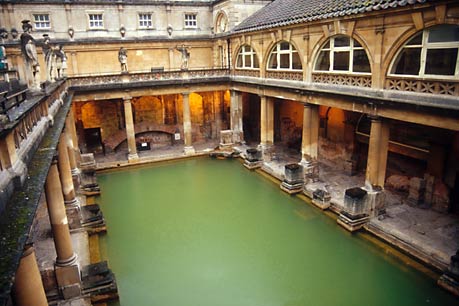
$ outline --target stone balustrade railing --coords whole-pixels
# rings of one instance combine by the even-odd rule
[[[159,67],[148,72],[118,73],[103,75],[81,75],[68,78],[70,86],[85,86],[107,84],[119,84],[133,82],[146,82],[166,80],[181,80],[203,78],[229,77],[229,69],[208,69],[186,70],[164,70],[163,67]]]
[[[240,69],[235,69],[234,71],[234,75],[242,76],[255,77],[260,77],[260,70],[256,70]]]
[[[459,96],[459,80],[422,80],[409,78],[397,77],[387,77],[386,80],[384,89],[393,90],[413,92],[420,93],[425,93],[441,95]]]
[[[303,72],[301,71],[266,71],[266,78],[277,79],[289,80],[296,81],[302,81],[303,79]]]
[[[365,87],[370,88],[372,84],[371,79],[371,75],[362,75],[342,74],[320,73],[312,73],[312,82],[316,83],[320,83],[336,85],[343,85],[352,86]]]

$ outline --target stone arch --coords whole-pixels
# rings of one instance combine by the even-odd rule
[[[162,101],[158,98],[154,96],[141,96],[143,97],[133,98],[132,101],[132,107],[135,112],[135,123],[147,122],[151,122],[157,124],[162,124],[164,119],[163,116],[163,108]]]
[[[374,57],[370,51],[365,39],[359,35],[355,33],[352,35],[348,35],[340,33],[339,34],[335,34],[327,36],[323,36],[315,45],[312,50],[310,60],[308,64],[308,79],[310,79],[311,75],[314,71],[314,67],[318,58],[320,52],[323,48],[325,44],[335,37],[344,36],[354,40],[358,42],[364,49],[370,64],[370,68],[371,72],[375,71],[374,66]]]
[[[216,15],[215,21],[214,24],[214,32],[217,34],[227,32],[229,29],[229,19],[227,14],[224,10],[220,10]],[[223,27],[222,21],[223,22],[225,22],[225,26]]]
[[[259,67],[258,69],[261,70],[261,65],[262,59],[259,57],[262,57],[258,54],[260,54],[252,44],[247,43],[243,42],[237,46],[235,54],[233,57],[233,62],[232,64],[235,70],[237,67],[237,58],[243,46],[249,46],[253,50],[258,61]],[[253,68],[256,69],[258,68]]]
[[[425,30],[433,27],[439,25],[456,25],[458,24],[450,21],[445,21],[440,23],[436,21],[432,21],[428,22],[425,22],[423,29],[417,29],[414,25],[401,34],[392,44],[391,47],[384,57],[383,59],[382,74],[385,78],[389,73],[389,71],[392,65],[396,58],[402,50],[406,43],[411,39],[417,34]]]
[[[285,42],[292,46],[296,51],[299,57],[301,65],[301,70],[303,73],[305,68],[305,64],[303,61],[303,57],[302,50],[297,46],[296,42],[292,41],[293,40],[289,41],[283,39],[273,42],[267,46],[265,55],[262,62],[260,62],[260,66],[263,71],[264,75],[268,69],[267,68],[268,62],[273,51],[275,47],[279,44],[283,42]],[[301,71],[299,70],[292,70],[295,71]]]

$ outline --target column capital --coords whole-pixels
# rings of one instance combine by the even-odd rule
[[[372,122],[375,121],[382,121],[382,117],[375,115],[367,115],[367,116]]]
[[[132,99],[132,96],[125,96],[122,98],[125,103],[129,102],[130,103]]]

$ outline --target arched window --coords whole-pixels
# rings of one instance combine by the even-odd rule
[[[393,75],[403,75],[425,77],[453,77],[459,75],[459,63],[458,59],[459,39],[459,26],[455,25],[439,25],[422,31],[418,33],[403,46],[392,65],[390,73]]]
[[[336,36],[331,38],[322,48],[317,58],[314,68],[315,71],[320,72],[356,73],[364,73],[368,74],[371,73],[370,64],[366,52],[360,43],[348,36]]]
[[[240,50],[238,54],[236,64],[236,68],[241,69],[259,69],[259,64],[257,56],[255,52],[251,46],[247,45],[243,45]]]
[[[299,55],[297,51],[293,45],[285,41],[278,43],[272,50],[268,61],[267,70],[302,70],[302,66],[301,61]]]
[[[228,20],[226,15],[224,12],[220,12],[217,16],[216,20],[216,24],[215,33],[223,33],[227,31],[228,29]]]

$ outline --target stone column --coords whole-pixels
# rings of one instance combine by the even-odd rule
[[[305,103],[304,106],[303,119],[302,142],[302,163],[307,163],[312,162],[316,160],[318,156],[318,148],[319,126],[319,116],[318,107],[309,103]]]
[[[221,91],[215,91],[213,94],[214,113],[215,123],[215,137],[219,138],[218,137],[222,128],[222,113],[221,104],[223,99]]]
[[[78,146],[78,137],[76,131],[73,110],[71,109],[66,119],[65,128],[65,132],[67,135],[67,144],[69,153],[69,157],[72,174],[73,176],[77,176],[80,172],[78,168],[78,162],[81,158],[80,153]]]
[[[192,145],[192,133],[191,118],[191,114],[189,100],[189,93],[184,93],[182,94],[183,100],[183,116],[184,136],[184,140],[185,144],[184,151],[186,155],[191,155],[195,153],[195,150]]]
[[[230,121],[230,127],[233,132],[233,143],[244,143],[242,116],[243,116],[242,105],[242,98],[241,94],[236,91],[231,91],[230,96],[231,114]]]
[[[131,99],[130,97],[126,97],[125,99],[124,97],[124,102],[125,120],[127,137],[128,147],[128,161],[134,161],[138,159],[139,158],[137,152],[136,148],[135,133],[133,118],[132,111]]]
[[[76,196],[72,175],[68,151],[68,141],[65,132],[61,134],[58,146],[58,155],[59,175],[61,183],[64,200],[65,204],[73,207],[78,206],[79,202]]]
[[[5,138],[0,139],[0,161],[2,166],[6,169],[11,168],[16,161],[17,157],[14,138],[14,131],[8,134]]]
[[[260,123],[260,147],[265,148],[271,146],[274,142],[274,102],[272,98],[264,96],[261,96],[260,99],[261,106]]]
[[[18,306],[28,306],[32,305],[37,306],[47,306],[48,304],[43,285],[33,246],[27,246],[24,251],[20,260],[18,269],[17,270],[15,276],[13,288],[13,296],[14,304]]]
[[[76,254],[74,253],[66,213],[57,164],[55,159],[50,167],[45,185],[45,192],[49,216],[52,229],[55,247],[57,256],[55,266],[56,279],[60,290],[64,298],[67,299],[81,295],[80,282],[80,274]]]
[[[366,173],[366,182],[372,185],[377,186],[384,187],[386,169],[388,149],[389,139],[389,124],[377,117],[373,117],[371,120],[371,129],[369,143],[368,155]]]

